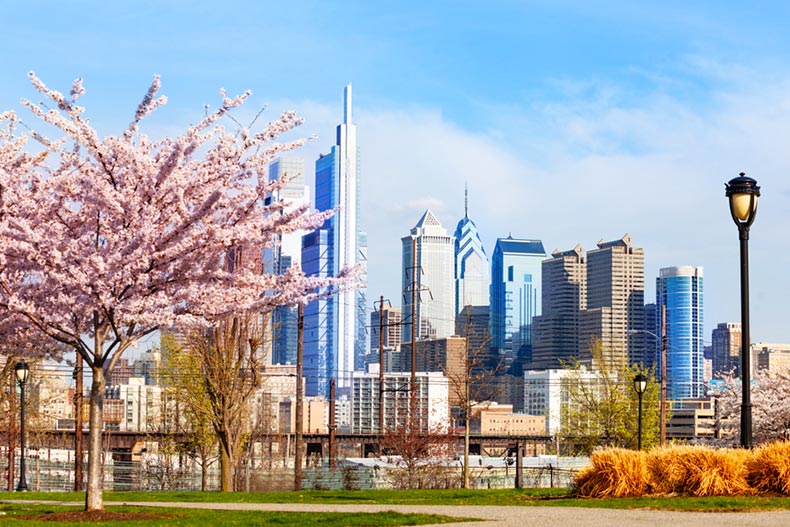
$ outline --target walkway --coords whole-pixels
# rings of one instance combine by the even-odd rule
[[[790,526],[790,511],[739,513],[712,513],[639,510],[621,510],[561,507],[525,506],[464,506],[372,505],[294,504],[192,503],[109,502],[104,505],[127,505],[243,510],[289,511],[298,512],[366,512],[395,511],[405,513],[413,512],[445,515],[462,518],[478,518],[488,520],[484,522],[464,522],[444,524],[444,527],[597,527],[625,526],[629,527],[656,526],[687,527],[713,526],[720,527],[765,527]]]

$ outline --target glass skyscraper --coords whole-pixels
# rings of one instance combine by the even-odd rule
[[[668,399],[674,400],[703,397],[705,393],[704,373],[703,312],[703,271],[702,267],[680,266],[661,269],[656,284],[658,313],[664,305],[666,311],[667,365],[666,363]],[[659,353],[657,368],[661,371],[661,358]]]
[[[495,352],[501,358],[512,359],[514,372],[519,374],[524,365],[532,360],[532,318],[541,314],[541,263],[547,257],[543,244],[540,240],[515,239],[510,237],[497,239],[492,259],[491,296],[490,313],[491,335]]]
[[[475,223],[468,216],[468,200],[465,200],[465,217],[459,221],[455,231],[455,315],[459,315],[465,306],[489,306],[489,289],[490,283],[489,262],[486,254]]]
[[[315,192],[315,206],[317,210],[340,209],[317,230],[304,236],[302,242],[302,269],[309,276],[336,276],[344,268],[360,265],[366,274],[367,248],[367,236],[361,229],[359,196],[360,174],[356,127],[352,121],[352,86],[347,85],[344,92],[344,120],[337,128],[337,141],[328,154],[322,156],[316,161]],[[350,390],[352,371],[363,368],[366,349],[366,289],[339,292],[330,297],[313,302],[305,307],[304,338],[304,368],[306,380],[306,395],[328,395],[330,379],[337,378],[337,389],[341,394]]]
[[[298,157],[280,157],[270,163],[268,171],[270,180],[288,179],[287,183],[269,198],[273,201],[281,201],[287,204],[283,212],[287,213],[309,202],[309,189],[304,183],[305,161]],[[296,364],[297,324],[297,308],[293,306],[275,306],[270,323],[271,329],[271,348],[270,363],[275,364]],[[272,245],[264,251],[264,266],[268,273],[281,274],[291,267],[301,268],[301,253],[302,237],[306,231],[297,231],[292,233],[278,234]]]

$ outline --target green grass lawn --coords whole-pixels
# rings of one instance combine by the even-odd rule
[[[422,514],[401,514],[393,512],[365,513],[275,512],[261,511],[233,511],[132,507],[107,507],[108,512],[141,513],[151,516],[142,519],[126,520],[110,519],[106,521],[91,521],[91,525],[133,526],[140,527],[165,525],[172,526],[219,525],[224,526],[329,527],[389,527],[447,523],[460,521],[459,519],[445,516]],[[49,527],[82,525],[76,521],[54,521],[44,518],[49,515],[77,509],[73,507],[53,505],[0,504],[0,522],[4,526],[32,527],[36,526]],[[30,519],[31,515],[40,519]]]
[[[248,493],[156,492],[104,492],[105,502],[187,502],[248,503],[313,503],[407,505],[509,505],[532,506],[560,506],[623,509],[645,509],[695,511],[742,511],[765,510],[790,510],[790,497],[766,496],[732,497],[656,497],[593,499],[574,498],[568,489],[529,489],[473,490],[451,489],[447,490],[407,490],[319,491]],[[58,501],[84,501],[84,493],[26,493],[0,492],[0,500],[12,500],[16,499]]]

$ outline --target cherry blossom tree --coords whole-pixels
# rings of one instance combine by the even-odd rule
[[[231,98],[221,91],[221,106],[177,136],[154,140],[139,129],[142,120],[167,101],[159,92],[160,82],[157,76],[122,134],[101,137],[76,101],[84,94],[81,78],[74,82],[69,97],[50,88],[31,72],[31,83],[43,96],[44,102],[21,101],[45,129],[55,129],[55,140],[26,126],[14,112],[0,113],[0,309],[77,351],[91,371],[86,511],[103,508],[101,450],[102,411],[107,374],[129,347],[161,326],[208,325],[234,313],[264,311],[278,305],[305,303],[319,295],[354,286],[358,275],[352,268],[331,279],[308,278],[295,268],[280,275],[264,274],[253,258],[231,270],[223,261],[233,248],[264,248],[279,234],[318,227],[330,214],[263,199],[289,181],[267,179],[267,165],[276,154],[301,145],[304,141],[279,142],[281,136],[302,122],[294,112],[286,112],[258,132],[234,125],[230,131],[222,125],[223,118],[246,101],[250,92]]]
[[[790,400],[787,396],[790,391],[790,371],[782,370],[777,372],[759,371],[753,375],[751,384],[752,426],[753,438],[756,444],[790,439]],[[722,386],[713,392],[717,407],[717,434],[723,444],[734,446],[739,442],[741,402],[741,379],[731,375],[725,378]]]

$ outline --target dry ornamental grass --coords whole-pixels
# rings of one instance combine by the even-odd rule
[[[790,442],[782,441],[764,445],[755,450],[751,459],[747,462],[748,478],[749,484],[759,492],[774,492],[790,496]]]
[[[713,449],[697,446],[671,446],[656,448],[647,453],[621,449],[606,449],[593,454],[590,466],[576,478],[576,492],[581,497],[615,497],[642,496],[647,494],[699,496],[737,496],[750,495],[769,486],[758,487],[750,482],[757,480],[753,474],[755,465],[753,451],[737,449]],[[784,476],[784,488],[790,491],[790,445],[784,450],[767,450],[764,457],[772,456],[775,461],[773,465],[766,462],[760,464],[771,467],[772,472],[766,474],[763,479],[775,482]]]

